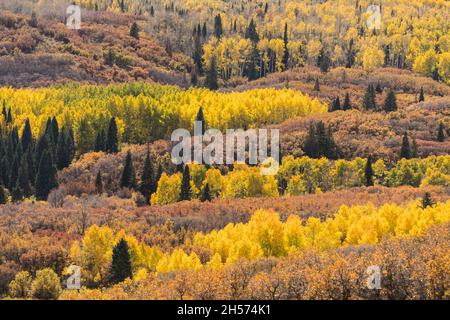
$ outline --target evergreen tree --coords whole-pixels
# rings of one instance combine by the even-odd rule
[[[330,110],[331,112],[341,110],[341,108],[339,96],[337,96],[335,100],[332,102]]]
[[[385,100],[383,108],[385,112],[392,112],[397,110],[397,105],[396,98],[395,94],[393,90],[390,90],[387,95]]]
[[[14,203],[22,201],[24,197],[21,189],[19,188],[21,187],[16,186],[13,190],[11,194],[12,198],[12,200]]]
[[[102,194],[103,192],[103,187],[102,176],[100,170],[97,173],[95,184],[95,186],[97,194]]]
[[[58,141],[59,135],[59,126],[56,117],[53,117],[51,121],[51,125],[52,139],[54,146],[56,146]]]
[[[3,100],[2,105],[2,114],[4,118],[6,124],[7,120],[7,113],[6,102],[7,101]]]
[[[377,83],[377,85],[375,89],[376,93],[381,94],[383,92],[383,88],[382,90],[380,83]]]
[[[260,66],[261,58],[259,52],[259,51],[255,45],[252,45],[252,46],[249,57],[246,62],[245,66],[244,73],[250,81],[255,80],[259,78],[258,69],[259,64]]]
[[[186,165],[184,167],[181,185],[181,188],[180,201],[191,200],[191,196],[192,196],[190,181],[191,179],[190,174],[189,167],[190,166]]]
[[[133,166],[131,153],[132,152],[128,151],[126,156],[125,163],[121,178],[120,185],[121,188],[128,188],[132,189],[136,187],[136,182],[134,166]]]
[[[69,157],[67,153],[68,149],[66,145],[66,139],[63,133],[59,139],[58,139],[56,155],[56,165],[58,169],[58,170],[62,170],[70,165],[69,161]]]
[[[211,58],[209,67],[206,78],[206,86],[211,90],[217,90],[218,88],[218,79],[216,61],[214,54]]]
[[[18,176],[20,163],[20,159],[17,154],[16,154],[10,168],[9,177],[8,182],[9,180],[9,184],[8,186],[9,190],[13,190],[16,184]]]
[[[139,188],[139,190],[145,198],[146,199],[146,203],[149,203],[151,195],[153,194],[156,189],[156,183],[154,180],[154,171],[150,153],[151,152],[147,151],[147,155],[144,163],[144,167],[141,178],[141,182]]]
[[[11,124],[13,121],[12,115],[11,108],[9,108],[8,113],[6,119],[6,124]]]
[[[369,156],[366,163],[365,170],[365,184],[367,187],[375,185],[374,184],[373,180],[374,172],[372,166],[372,161],[373,163],[372,156]]]
[[[157,191],[157,186],[159,181],[161,177],[163,172],[163,168],[161,164],[162,163],[159,163],[157,171],[155,177],[155,181],[154,190],[152,190],[152,194],[153,193]]]
[[[320,68],[321,72],[325,73],[328,72],[329,69],[331,64],[331,60],[330,59],[323,48],[322,48],[318,57],[317,66]]]
[[[133,23],[130,29],[129,35],[134,38],[137,39],[139,39],[139,27],[136,22],[133,22]]]
[[[56,173],[56,169],[53,165],[52,159],[48,151],[46,149],[43,153],[39,163],[39,166],[36,178],[35,186],[36,190],[36,199],[46,201],[51,190],[57,187]]]
[[[106,148],[105,143],[105,133],[103,129],[101,131],[97,133],[95,144],[94,151],[98,152],[103,151],[105,151]]]
[[[207,182],[206,184],[203,188],[200,197],[200,201],[202,202],[206,202],[206,201],[210,202],[211,200],[210,190],[209,185]]]
[[[206,120],[205,120],[202,107],[200,107],[196,116],[195,122],[201,122],[202,124],[202,135],[204,135],[207,129],[206,124]]]
[[[118,131],[116,122],[114,116],[110,121],[110,122],[107,135],[106,146],[106,151],[109,153],[117,153],[119,150],[118,135]]]
[[[23,130],[22,135],[21,142],[23,150],[27,150],[28,148],[32,143],[33,138],[30,124],[28,117],[25,122],[25,126]]]
[[[403,138],[400,153],[400,159],[411,159],[411,150],[408,137],[407,132],[405,132]]]
[[[367,89],[365,94],[364,97],[363,105],[365,110],[374,110],[376,109],[375,92],[374,88],[372,84],[370,84]]]
[[[434,202],[432,198],[430,193],[428,192],[426,192],[423,197],[421,203],[421,208],[424,209],[428,207],[433,207],[435,203]]]
[[[349,93],[346,93],[344,101],[342,108],[342,110],[347,111],[347,110],[351,110],[352,109],[350,99]]]
[[[0,205],[2,204],[6,204],[7,200],[6,193],[4,188],[1,184],[0,186]]]
[[[16,183],[16,189],[20,190],[23,196],[28,197],[31,195],[31,189],[29,176],[28,167],[28,161],[25,155],[22,159],[18,174],[18,177]],[[17,199],[20,200],[22,199]]]
[[[214,34],[217,39],[220,39],[223,33],[222,20],[220,14],[219,14],[215,16],[214,21]]]
[[[284,36],[284,53],[282,61],[285,70],[289,69],[288,68],[288,66],[290,55],[288,45],[288,27],[287,23],[285,23]]]
[[[354,47],[354,41],[352,38],[349,43],[346,55],[347,56],[346,61],[346,68],[351,68],[354,64],[355,63],[356,51]]]
[[[205,38],[207,37],[207,26],[205,21],[202,28],[202,37]]]
[[[198,36],[195,36],[194,39],[194,45],[193,60],[196,68],[195,68],[197,72],[201,75],[202,75],[204,71],[203,68],[203,58],[202,60],[203,52],[203,48],[200,40]]]
[[[256,25],[253,19],[252,18],[245,32],[245,38],[251,40],[254,45],[256,45],[259,41],[260,40],[259,35],[256,29]]]
[[[122,238],[114,248],[113,247],[112,260],[109,274],[110,278],[110,282],[113,284],[121,283],[128,278],[132,278],[132,271],[131,258],[129,250],[128,243]]]
[[[440,142],[444,142],[445,140],[444,124],[441,121],[438,128],[437,139],[437,141]]]
[[[317,141],[315,128],[313,123],[311,122],[309,126],[309,127],[305,141],[303,146],[303,150],[307,156],[311,157],[312,158],[317,158],[319,153],[318,148],[318,141]]]
[[[425,100],[423,87],[422,86],[420,91],[419,98],[419,102],[424,102]]]

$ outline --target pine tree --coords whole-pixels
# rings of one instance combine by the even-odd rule
[[[203,111],[202,107],[200,107],[196,116],[195,122],[201,122],[202,124],[202,135],[204,135],[207,129],[206,124],[206,120],[205,120]]]
[[[411,150],[408,137],[407,132],[405,132],[403,137],[402,144],[400,152],[400,159],[411,159]]]
[[[133,22],[130,29],[129,34],[132,37],[136,39],[139,39],[139,27],[136,22]]]
[[[206,184],[203,188],[200,197],[200,201],[202,202],[206,202],[206,201],[210,202],[211,200],[210,190],[209,185],[207,182]]]
[[[32,143],[33,138],[30,124],[28,117],[25,122],[25,126],[23,130],[22,135],[21,142],[23,150],[27,150],[28,148]]]
[[[58,141],[59,135],[59,126],[56,117],[53,117],[51,121],[51,125],[52,139],[54,146],[56,146]]]
[[[383,88],[382,90],[380,83],[377,83],[377,85],[375,89],[376,93],[381,94],[383,92]]]
[[[94,149],[95,152],[98,152],[105,151],[106,147],[105,146],[105,134],[103,128],[101,131],[97,133]]]
[[[366,163],[365,170],[365,184],[367,187],[375,185],[374,184],[373,180],[374,172],[372,166],[372,161],[373,163],[372,156],[369,156]]]
[[[205,21],[202,28],[202,37],[205,38],[206,38],[208,34],[207,31],[207,26]]]
[[[126,156],[125,163],[121,178],[120,187],[123,188],[128,188],[132,189],[136,187],[136,183],[135,172],[134,167],[132,161],[132,156],[130,151],[128,151]]]
[[[115,284],[123,282],[126,278],[132,278],[132,273],[131,258],[129,250],[128,243],[122,238],[114,248],[113,247],[112,260],[109,275],[110,283]]]
[[[194,45],[193,60],[196,68],[194,69],[201,75],[202,75],[204,71],[203,68],[203,58],[202,60],[203,52],[203,48],[200,40],[198,36],[195,36],[194,39]]]
[[[150,13],[151,17],[154,17],[155,13],[153,5],[150,7]]]
[[[103,192],[103,185],[101,172],[100,169],[97,173],[95,184],[95,186],[97,194],[102,194]]]
[[[311,157],[312,158],[317,158],[319,153],[318,148],[318,143],[314,124],[311,122],[309,126],[309,127],[305,141],[303,145],[303,150],[307,156]]]
[[[141,178],[141,182],[139,188],[139,190],[145,198],[146,199],[146,203],[149,203],[151,195],[153,194],[156,189],[156,183],[154,180],[154,171],[150,153],[151,152],[147,151],[147,155],[144,163],[144,167]]]
[[[14,158],[10,169],[8,182],[9,180],[9,184],[8,186],[9,190],[13,190],[17,182],[18,174],[19,173],[20,159],[17,153]]]
[[[6,204],[7,200],[6,193],[4,188],[3,185],[0,185],[0,205],[2,204]]]
[[[218,88],[218,79],[216,61],[214,54],[211,58],[209,67],[206,78],[206,86],[211,90],[217,90]]]
[[[66,145],[66,140],[65,133],[62,133],[59,139],[58,140],[56,151],[56,163],[58,170],[61,170],[69,166],[70,164],[69,160],[68,149]]]
[[[18,177],[16,183],[16,189],[20,189],[21,192],[23,196],[28,197],[31,195],[31,189],[29,175],[28,166],[28,162],[27,157],[23,156],[22,159],[18,174]]]
[[[430,193],[428,192],[426,192],[423,197],[421,203],[421,208],[424,209],[428,207],[434,207],[434,203],[435,204],[432,198]]]
[[[289,69],[288,68],[288,65],[290,56],[289,52],[288,43],[288,27],[287,23],[285,23],[284,36],[284,53],[282,61],[285,70]]]
[[[330,59],[323,48],[322,48],[319,55],[317,63],[317,66],[320,68],[321,72],[325,73],[328,72],[329,69],[331,64],[331,60]]]
[[[336,98],[333,102],[332,102],[330,110],[331,112],[336,111],[342,110],[341,109],[341,108],[339,96],[337,97]]]
[[[438,128],[437,139],[437,141],[440,142],[444,142],[445,140],[444,124],[441,121]]]
[[[385,100],[383,108],[385,112],[392,112],[397,110],[397,105],[396,98],[395,94],[393,90],[390,90],[387,95]]]
[[[344,101],[342,108],[342,110],[347,111],[347,110],[351,110],[352,109],[350,99],[349,93],[346,93]]]
[[[39,166],[36,178],[35,186],[36,188],[36,199],[46,201],[51,190],[57,187],[56,173],[56,169],[53,165],[51,156],[46,149],[43,153],[39,163]]]
[[[372,84],[370,84],[367,89],[365,94],[364,97],[363,105],[365,110],[375,110],[376,108],[375,96],[375,92],[374,88]]]
[[[184,201],[191,200],[191,196],[192,196],[190,181],[191,179],[190,174],[189,167],[190,166],[186,165],[184,167],[182,179],[181,188],[180,201]]]
[[[21,189],[19,188],[21,187],[16,186],[13,190],[11,194],[12,198],[12,200],[14,203],[22,201],[24,197]]]
[[[252,46],[249,57],[246,62],[244,71],[244,75],[247,76],[248,80],[250,81],[255,80],[259,78],[258,67],[260,65],[261,59],[259,52],[259,51],[255,45],[252,45]]]
[[[6,119],[6,124],[11,124],[13,121],[12,115],[11,108],[9,108]]]
[[[106,146],[106,151],[109,153],[117,153],[119,150],[118,135],[118,131],[116,121],[114,117],[110,120],[110,122],[107,135]]]
[[[214,34],[217,39],[220,39],[223,33],[222,21],[221,18],[220,14],[219,14],[215,16],[214,21]]]
[[[252,18],[245,32],[245,38],[251,40],[254,45],[256,45],[259,41],[260,39],[256,29],[256,25],[253,19]]]
[[[423,87],[422,86],[420,91],[419,98],[419,102],[424,102],[425,100]]]

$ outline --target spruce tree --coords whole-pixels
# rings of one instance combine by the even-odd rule
[[[290,55],[288,45],[288,27],[287,23],[285,23],[284,34],[284,39],[283,37],[284,43],[284,53],[282,61],[285,70],[289,69],[288,68],[288,66]]]
[[[373,163],[372,156],[369,156],[366,163],[365,170],[365,184],[367,187],[375,185],[374,184],[373,180],[374,172],[372,166],[372,161]]]
[[[56,157],[56,163],[58,170],[61,170],[69,166],[69,160],[68,149],[66,145],[66,138],[64,133],[63,133],[58,140],[57,146]]]
[[[106,144],[106,151],[109,153],[116,153],[119,151],[118,132],[116,121],[114,117],[110,120],[110,122],[107,135]]]
[[[51,121],[51,129],[53,142],[56,147],[58,141],[59,135],[59,126],[56,117],[53,117]]]
[[[103,192],[103,187],[102,176],[100,170],[97,173],[95,184],[95,186],[97,194],[102,194]]]
[[[190,175],[189,166],[185,164],[182,177],[181,187],[180,200],[181,201],[191,200],[191,194],[192,196],[190,181],[191,179]]]
[[[195,65],[195,69],[194,70],[198,72],[201,76],[202,75],[204,71],[203,68],[203,58],[202,60],[203,52],[203,48],[200,40],[198,36],[194,36],[194,47],[193,58],[192,56]]]
[[[98,152],[105,151],[105,136],[103,128],[101,131],[97,133],[94,149],[95,152]]]
[[[31,196],[31,189],[29,175],[28,166],[28,162],[27,157],[24,156],[22,159],[18,174],[18,177],[16,183],[16,188],[20,190],[23,195],[23,196],[27,197]]]
[[[245,38],[251,40],[254,46],[255,45],[259,42],[260,39],[256,29],[256,25],[253,19],[252,18],[245,32]]]
[[[121,188],[128,188],[132,189],[136,187],[136,183],[135,172],[132,161],[132,156],[130,151],[128,151],[126,157],[124,167],[121,178],[120,185]]]
[[[339,96],[332,102],[331,106],[331,110],[330,110],[331,112],[336,111],[342,110],[341,109],[341,108]]]
[[[383,88],[382,90],[380,83],[377,83],[377,85],[375,89],[376,93],[381,94],[383,92]]]
[[[370,84],[366,90],[364,97],[363,105],[365,110],[374,110],[376,109],[375,92],[374,88],[372,84]]]
[[[145,198],[146,199],[146,203],[149,203],[152,194],[156,188],[155,186],[153,166],[149,150],[147,153],[141,178],[141,182],[139,188],[139,190]]]
[[[8,186],[9,190],[13,190],[17,182],[18,175],[20,163],[20,159],[17,154],[16,154],[10,168],[9,177],[8,182],[9,180],[9,184]]]
[[[0,185],[0,205],[2,204],[6,204],[7,200],[6,193],[4,188],[3,185]]]
[[[33,138],[30,124],[28,117],[25,122],[25,126],[23,130],[22,135],[21,142],[23,150],[27,150],[28,148],[32,143]]]
[[[12,200],[14,203],[22,201],[24,197],[22,190],[21,191],[20,187],[16,186],[13,190],[11,194]]]
[[[202,107],[200,107],[196,116],[195,122],[201,122],[202,124],[202,135],[204,135],[206,131],[206,121],[205,121]]]
[[[220,14],[219,14],[215,16],[214,21],[214,34],[217,39],[220,39],[223,33],[222,21],[221,18]]]
[[[130,29],[129,35],[134,38],[137,39],[139,39],[139,27],[136,22],[133,22],[133,23]]]
[[[206,201],[210,202],[211,200],[210,190],[209,185],[207,182],[206,184],[203,188],[200,197],[200,201],[202,202],[206,202]]]
[[[326,53],[324,48],[322,48],[318,57],[317,66],[320,68],[321,72],[325,73],[328,72],[329,69],[331,64],[331,60],[330,59]]]
[[[408,132],[405,132],[403,137],[402,142],[400,153],[400,159],[411,159],[411,150],[409,140],[407,133]]]
[[[211,90],[217,90],[218,88],[218,79],[216,61],[214,54],[211,58],[210,63],[207,74],[206,79],[206,86]]]
[[[428,207],[432,207],[434,206],[434,202],[432,198],[430,193],[428,192],[426,192],[423,197],[421,203],[421,208],[424,209]]]
[[[45,150],[42,155],[40,161],[35,183],[36,193],[36,199],[46,201],[51,190],[57,187],[56,170],[53,164],[51,156],[47,150]]]
[[[157,190],[158,183],[161,177],[163,172],[163,168],[161,163],[159,163],[158,168],[156,173],[155,178],[154,190],[152,190],[152,193],[156,192]]]
[[[309,127],[306,138],[303,145],[303,150],[307,156],[311,157],[312,158],[317,158],[319,153],[318,148],[318,143],[314,124],[311,122],[309,126]]]
[[[393,90],[390,90],[387,95],[385,100],[383,108],[385,112],[392,112],[397,110],[397,105],[395,93]]]
[[[207,37],[207,26],[205,21],[202,28],[202,37],[205,38]]]
[[[342,108],[342,110],[347,111],[347,110],[351,110],[352,109],[350,99],[349,93],[346,93],[344,101]]]
[[[425,100],[423,87],[422,86],[420,91],[419,98],[419,102],[424,102]]]
[[[110,283],[115,284],[123,282],[126,278],[132,278],[132,271],[131,258],[129,250],[128,243],[122,238],[114,248],[113,247],[112,260],[109,275]]]
[[[444,142],[445,140],[444,124],[441,121],[438,128],[437,139],[437,141],[440,142]]]

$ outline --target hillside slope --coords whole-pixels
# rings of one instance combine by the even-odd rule
[[[134,16],[129,15],[100,12],[90,16],[83,16],[83,28],[78,31],[68,29],[60,19],[37,16],[33,18],[28,15],[17,14],[3,10],[0,14],[0,85],[19,87],[37,87],[72,81],[94,83],[126,82],[138,79],[170,84],[185,85],[184,73],[189,62],[188,58],[181,54],[168,52],[142,32],[137,39],[129,35],[130,27],[135,20]]]

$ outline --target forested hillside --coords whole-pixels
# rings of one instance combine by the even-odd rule
[[[72,3],[81,5],[81,29],[66,28],[66,7],[73,1],[57,0],[0,1],[0,299],[120,299],[231,299],[289,300],[412,299],[450,299],[449,224],[450,220],[450,2],[442,0],[79,0]],[[216,129],[215,143],[230,129],[279,130],[279,151],[275,154],[277,138],[258,140],[272,156],[280,158],[273,175],[265,175],[266,163],[251,163],[250,137],[231,151],[231,163],[200,163],[191,159],[179,165],[174,160],[172,134],[176,129],[187,129],[189,144],[203,137],[202,145],[206,150],[210,129]],[[366,284],[369,267],[379,270],[380,286],[372,289]],[[379,6],[381,17],[379,29],[367,6]],[[67,283],[78,276],[80,286],[73,288]],[[201,122],[201,132],[194,132],[195,122]],[[213,156],[229,151],[218,148]],[[197,147],[190,144],[183,154]]]

